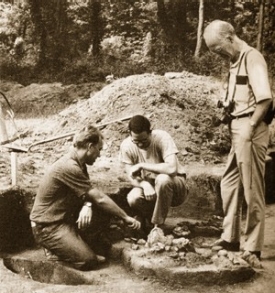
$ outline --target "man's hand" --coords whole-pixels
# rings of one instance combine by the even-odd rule
[[[147,201],[151,201],[155,200],[156,196],[155,190],[153,186],[147,181],[142,181],[141,184],[140,184],[143,189],[144,196]]]
[[[129,175],[134,179],[140,179],[141,177],[142,166],[139,162],[139,164],[134,165],[130,168]]]
[[[139,228],[140,230],[141,224],[138,220],[137,220],[129,216],[127,216],[124,220],[125,222],[130,228],[138,230]]]
[[[84,205],[81,210],[79,214],[78,220],[75,222],[78,223],[78,228],[81,229],[85,229],[90,226],[92,218],[92,208]]]
[[[250,123],[250,121],[247,121],[247,123],[245,123],[242,127],[240,134],[240,135],[243,139],[247,141],[251,141],[253,137],[255,130],[255,126],[252,126]]]

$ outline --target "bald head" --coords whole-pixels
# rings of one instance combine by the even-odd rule
[[[218,20],[214,20],[205,28],[203,36],[206,44],[208,47],[214,45],[218,44],[222,41],[228,38],[229,38],[233,39],[236,35],[234,27],[229,23],[224,21]]]

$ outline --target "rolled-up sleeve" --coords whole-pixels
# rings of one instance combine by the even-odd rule
[[[255,50],[254,50],[247,55],[247,66],[249,78],[249,81],[251,86],[257,103],[258,103],[264,100],[271,99],[272,99],[272,95],[269,81],[267,65],[265,60],[261,53]]]

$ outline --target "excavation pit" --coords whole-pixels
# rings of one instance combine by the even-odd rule
[[[0,217],[1,239],[5,242],[1,242],[0,252],[10,252],[4,256],[4,264],[11,271],[40,282],[46,283],[76,285],[81,284],[100,284],[102,274],[107,271],[110,276],[117,267],[125,267],[131,272],[144,279],[150,278],[172,284],[189,285],[204,284],[208,285],[221,284],[228,284],[246,281],[254,276],[255,272],[246,262],[235,263],[231,254],[218,256],[210,248],[203,244],[205,239],[212,237],[209,241],[214,242],[219,236],[221,231],[206,220],[215,215],[221,215],[221,206],[219,185],[222,168],[215,167],[211,168],[195,168],[189,171],[188,183],[190,188],[190,196],[188,202],[179,207],[170,210],[166,223],[172,227],[185,227],[184,219],[190,219],[189,229],[191,233],[190,238],[195,245],[196,254],[192,251],[177,251],[173,258],[173,251],[153,252],[147,247],[130,238],[130,242],[122,240],[129,235],[119,235],[112,231],[115,240],[111,254],[110,262],[97,270],[88,272],[80,272],[65,266],[57,262],[48,261],[45,257],[42,249],[34,247],[28,215],[32,207],[35,194],[33,190],[23,190],[19,188],[0,191],[2,212]],[[128,209],[125,198],[131,187],[123,182],[119,185],[115,186],[99,184],[104,187],[103,191],[111,197],[123,208]],[[197,218],[200,224],[194,225]],[[13,253],[8,250],[17,250]]]
[[[7,255],[4,259],[4,265],[10,270],[27,278],[44,283],[75,285],[88,284],[93,285],[102,283],[102,275],[112,275],[112,270],[124,265],[130,273],[133,273],[139,277],[164,282],[170,285],[194,285],[199,284],[210,285],[221,285],[230,284],[247,281],[254,276],[255,272],[245,261],[241,259],[238,253],[232,253],[223,251],[223,253],[212,252],[210,248],[196,248],[196,252],[176,252],[171,251],[159,252],[155,252],[141,244],[120,241],[113,245],[109,262],[96,270],[85,272],[76,270],[64,265],[57,261],[51,261],[47,260],[42,249],[30,249],[19,253]]]
[[[199,221],[189,220],[181,221],[176,224],[175,219],[169,217],[164,230],[157,228],[152,229],[146,240],[137,238],[130,234],[128,230],[120,230],[113,224],[109,235],[112,235],[113,245],[109,255],[109,262],[100,267],[96,270],[85,272],[79,271],[71,268],[58,261],[51,261],[47,259],[42,248],[32,248],[19,252],[7,254],[4,258],[4,265],[10,270],[27,278],[44,283],[75,285],[86,284],[101,284],[102,280],[102,274],[108,275],[112,275],[112,270],[117,269],[114,265],[127,268],[129,272],[143,278],[161,281],[171,285],[176,284],[185,286],[198,284],[211,285],[217,285],[229,284],[246,281],[254,276],[255,272],[245,261],[241,259],[239,253],[228,252],[224,250],[218,251],[213,251],[210,246],[218,237],[220,227],[221,219],[213,218],[208,221]],[[190,238],[181,237],[183,235]]]

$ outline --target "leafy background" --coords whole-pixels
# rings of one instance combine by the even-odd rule
[[[197,36],[199,1],[177,0],[119,0],[115,1],[105,0],[76,1],[56,0],[43,1],[33,0],[20,1],[6,1],[0,3],[0,59],[1,79],[14,80],[25,85],[35,82],[47,82],[80,83],[94,81],[103,81],[107,75],[113,75],[118,78],[147,72],[161,74],[168,71],[187,71],[202,75],[212,75],[223,78],[228,66],[227,62],[209,53],[203,43],[199,58],[194,58],[194,53],[197,41]],[[258,29],[258,17],[260,1],[210,1],[204,1],[204,26],[209,22],[215,19],[227,20],[234,25],[239,36],[253,46],[256,45]],[[273,1],[266,1],[265,10],[263,40],[263,53],[268,61],[271,79],[275,72],[275,33],[274,29],[275,17]],[[12,5],[6,2],[20,2],[20,5]]]

